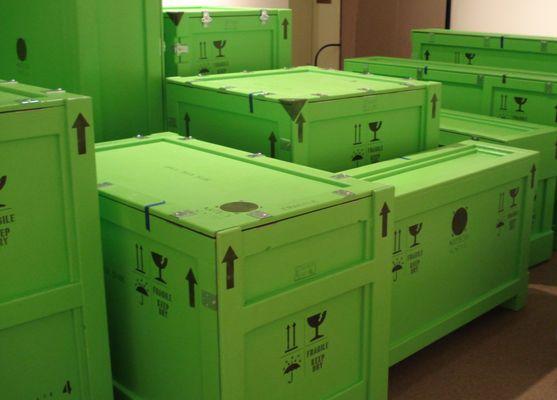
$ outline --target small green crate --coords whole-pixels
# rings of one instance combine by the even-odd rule
[[[385,57],[371,57],[367,58],[345,60],[345,68],[350,71],[361,72],[396,77],[403,77],[443,83],[443,107],[448,109],[548,125],[557,126],[557,74],[543,74],[520,70],[459,65],[439,62]]]
[[[86,97],[24,85],[13,82],[0,81],[0,226],[0,264],[2,271],[0,282],[0,384],[3,400],[74,399],[87,400],[112,399],[111,369],[108,346],[108,336],[101,250],[98,205],[95,175],[95,160],[91,100]]]
[[[516,309],[523,307],[527,294],[529,241],[534,198],[537,180],[532,171],[540,164],[538,154],[532,151],[472,141],[450,145],[436,150],[347,171],[345,175],[371,182],[393,185],[395,189],[395,204],[390,210],[395,219],[391,246],[392,291],[390,363],[394,364],[498,305]]]
[[[392,220],[383,214],[394,199],[393,187],[337,177],[327,173],[170,134],[166,133],[97,145],[97,157],[113,368],[117,390],[124,399],[267,400],[299,399],[316,400],[363,400],[387,398],[388,338],[390,299],[390,271],[384,267],[390,260]]]
[[[29,84],[66,90],[91,96],[93,100],[97,142],[129,137],[139,134],[158,132],[163,129],[163,98],[162,9],[161,0],[6,0],[2,0],[0,32],[0,77],[17,80]]]
[[[442,110],[441,117],[441,129],[440,144],[446,145],[470,139],[507,145],[536,151],[540,153],[540,162],[536,172],[538,183],[533,216],[530,255],[530,267],[551,259],[553,253],[554,239],[554,231],[553,226],[557,172],[557,128],[479,115],[446,110]]]
[[[299,164],[334,172],[437,147],[438,143],[441,88],[439,84],[378,77],[366,77],[358,74],[308,67],[204,77],[168,78],[167,83],[169,129],[207,141]]]
[[[416,59],[472,65],[519,69],[557,73],[557,37],[545,37],[459,31],[439,29],[419,29],[412,32],[412,57]]]
[[[292,66],[292,12],[288,9],[225,8],[217,7],[202,8],[198,7],[166,7],[164,11],[165,63],[166,76],[186,76],[275,69]]]

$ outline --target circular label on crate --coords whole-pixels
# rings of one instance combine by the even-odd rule
[[[20,61],[25,61],[27,57],[27,46],[25,41],[22,37],[17,40],[16,47],[17,55]]]
[[[461,206],[454,214],[452,222],[452,230],[454,235],[458,236],[462,234],[466,228],[468,219],[467,210]]]
[[[237,202],[232,202],[221,205],[220,208],[224,211],[236,213],[244,213],[248,212],[253,211],[259,208],[257,204],[249,202],[239,201]]]

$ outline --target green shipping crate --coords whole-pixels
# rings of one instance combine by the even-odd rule
[[[557,73],[557,37],[542,37],[458,31],[439,29],[419,29],[412,32],[412,57],[416,59],[473,65],[521,69]]]
[[[388,362],[388,335],[390,300],[390,272],[386,267],[390,258],[392,219],[386,211],[394,200],[392,187],[339,178],[330,178],[331,174],[174,135],[166,133],[98,145],[97,153],[105,263],[108,293],[109,322],[115,384],[123,398],[156,400],[184,398],[199,400],[227,400],[340,399],[353,400],[386,399]]]
[[[0,77],[44,87],[59,88],[93,97],[96,132],[96,142],[134,136],[140,133],[159,132],[163,126],[163,100],[162,8],[160,0],[80,0],[55,1],[33,0],[2,0],[0,22]]]
[[[536,178],[532,172],[540,163],[536,152],[470,141],[436,150],[347,171],[345,175],[375,183],[395,185],[395,202],[392,211],[395,218],[393,240],[389,247],[392,254],[392,294],[390,356],[390,363],[394,364],[498,305],[505,305],[513,310],[522,307],[526,299],[528,275],[527,262],[533,200],[536,187]]]
[[[271,157],[329,171],[338,171],[437,147],[438,143],[441,88],[439,84],[378,77],[365,77],[358,74],[308,67],[294,69],[232,74],[205,77],[169,78],[167,84],[169,128],[199,139],[255,153],[259,152]]]
[[[470,139],[502,144],[536,151],[540,152],[540,161],[537,168],[536,175],[538,180],[533,219],[530,253],[530,266],[536,265],[551,258],[553,253],[554,234],[553,225],[557,170],[557,128],[491,117],[446,110],[442,110],[441,117],[441,129],[440,144],[446,145]]]
[[[422,80],[441,82],[443,86],[443,107],[448,109],[548,125],[557,126],[557,74],[542,74],[518,70],[460,65],[438,62],[386,57],[370,57],[345,60],[345,68],[350,71],[369,73],[387,76],[412,78]]]
[[[287,9],[226,8],[214,7],[204,8],[198,7],[164,8],[165,66],[166,76],[189,76],[201,74],[214,74],[234,72],[275,69],[292,66],[292,19],[291,10]]]
[[[1,397],[6,400],[63,399],[95,400],[112,398],[112,391],[101,250],[98,204],[96,192],[92,108],[90,98],[0,80],[0,233],[0,264],[2,271],[0,282],[0,377]]]

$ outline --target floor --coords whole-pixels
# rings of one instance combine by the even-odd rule
[[[390,400],[508,400],[512,399],[529,400],[557,400],[557,253],[550,262],[531,269],[528,305],[520,313],[498,308],[492,311],[391,368],[390,375]]]

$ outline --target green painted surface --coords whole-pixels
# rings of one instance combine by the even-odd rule
[[[97,146],[98,171],[111,342],[115,383],[121,398],[160,400],[179,398],[233,400],[288,399],[387,399],[390,271],[383,267],[389,263],[393,219],[381,212],[394,200],[392,187],[350,179],[330,178],[332,174],[194,140],[187,140],[175,134],[164,133]]]
[[[112,399],[112,391],[102,267],[98,205],[95,182],[94,147],[91,100],[86,97],[8,82],[0,81],[0,229],[0,268],[2,272],[0,283],[0,382],[4,399],[66,399],[85,400]]]
[[[469,141],[451,145],[432,151],[358,168],[345,172],[349,176],[375,183],[389,184],[395,186],[395,201],[392,210],[395,220],[391,245],[392,291],[390,363],[394,364],[500,304],[516,309],[524,305],[527,293],[529,241],[533,200],[537,182],[531,172],[533,166],[540,163],[536,152],[480,142]]]
[[[368,77],[357,74],[307,67],[293,69],[231,74],[218,76],[171,78],[167,79],[168,128],[199,139],[329,171],[338,171],[436,147],[438,143],[441,88],[438,84],[379,77]]]
[[[520,70],[460,65],[440,62],[384,57],[371,57],[367,58],[345,60],[345,68],[350,71],[367,72],[374,74],[440,82],[443,84],[443,107],[448,109],[548,125],[557,126],[557,74],[539,73]]]
[[[510,68],[557,73],[557,37],[544,37],[513,35],[493,33],[471,32],[436,29],[419,29],[412,32],[412,58],[417,59],[483,66]]]
[[[166,76],[186,76],[275,69],[292,66],[292,17],[290,9],[274,9],[198,7],[166,7],[164,11],[165,61]]]
[[[540,160],[536,173],[538,177],[538,187],[535,201],[530,252],[530,266],[536,265],[551,258],[553,251],[554,232],[553,227],[557,170],[557,128],[479,115],[446,110],[442,110],[441,117],[441,129],[440,144],[446,145],[466,140],[472,139],[538,151],[540,155]]]
[[[0,77],[50,88],[62,88],[69,91],[86,94],[93,97],[97,142],[160,131],[163,125],[162,112],[163,67],[162,44],[162,21],[160,0],[62,0],[54,1],[32,0],[21,1],[5,0],[2,4],[3,21],[0,25]]]

